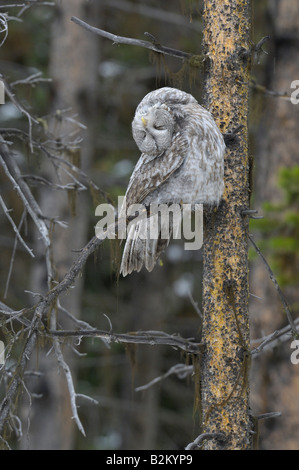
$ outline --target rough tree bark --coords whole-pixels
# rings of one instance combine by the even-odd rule
[[[249,449],[251,445],[251,422],[249,410],[249,391],[248,380],[249,358],[248,273],[248,219],[242,215],[242,209],[249,207],[249,168],[248,145],[248,86],[250,67],[250,17],[249,0],[204,0],[204,54],[206,67],[205,80],[205,106],[210,110],[223,133],[228,133],[242,126],[235,138],[228,145],[225,160],[225,190],[222,202],[217,210],[207,212],[205,219],[203,302],[204,315],[202,337],[204,345],[201,369],[201,410],[202,432],[212,434],[224,433],[224,440],[213,438],[205,441],[204,449]]]

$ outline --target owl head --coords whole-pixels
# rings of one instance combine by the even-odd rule
[[[132,130],[134,139],[140,151],[150,156],[157,156],[164,152],[171,144],[172,138],[175,131],[175,119],[173,113],[167,105],[159,103],[156,103],[155,105],[138,109],[132,123]]]

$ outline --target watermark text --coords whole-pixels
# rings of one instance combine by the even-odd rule
[[[5,91],[4,82],[0,80],[0,104],[5,104]]]
[[[299,104],[299,80],[294,80],[293,82],[292,80],[290,87],[292,88],[290,89],[295,89],[291,94],[291,95],[290,99],[292,104],[296,105]]]
[[[295,349],[294,350],[291,354],[290,359],[292,364],[297,365],[299,364],[299,340],[293,340],[290,346],[291,349]]]
[[[2,366],[5,362],[5,347],[3,341],[0,341],[0,366]]]
[[[203,241],[203,208],[202,204],[159,204],[153,203],[146,207],[141,204],[133,204],[127,207],[124,197],[118,197],[118,213],[121,216],[118,218],[114,207],[109,204],[101,204],[96,207],[95,215],[100,218],[95,227],[95,233],[97,238],[122,239],[133,238],[137,236],[142,240],[149,239],[153,240],[162,239],[168,240],[169,238],[185,240],[184,248],[187,250],[197,250],[201,248]]]

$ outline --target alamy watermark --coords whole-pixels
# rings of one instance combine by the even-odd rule
[[[295,89],[291,94],[291,95],[290,99],[292,104],[296,105],[299,104],[299,80],[294,80],[293,82],[292,80],[290,87],[292,88],[290,89]]]
[[[116,215],[115,208],[109,204],[101,204],[96,207],[95,215],[101,218],[96,225],[95,230],[96,238],[125,239],[136,236],[136,231],[140,239],[170,239],[185,239],[184,248],[187,250],[197,250],[201,248],[203,241],[203,208],[202,204],[151,204],[147,207],[141,204],[132,204],[126,208],[125,197],[118,197],[118,214],[122,214],[119,219]]]
[[[0,341],[0,366],[2,366],[5,362],[5,347],[3,341]]]
[[[290,359],[292,364],[297,365],[299,364],[299,340],[293,340],[290,346],[291,349],[295,349],[294,350],[291,354]]]
[[[5,91],[4,82],[0,80],[0,105],[3,104],[5,104]]]

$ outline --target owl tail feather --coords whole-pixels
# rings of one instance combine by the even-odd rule
[[[165,234],[165,230],[162,230],[161,223],[154,238],[150,232],[150,228],[149,219],[143,219],[131,224],[129,229],[123,253],[120,272],[124,277],[128,274],[130,274],[134,271],[139,272],[144,265],[149,272],[151,272],[160,256],[165,250],[169,243],[170,237],[172,233],[172,224],[170,220],[166,239]],[[163,233],[163,238],[160,237]]]

